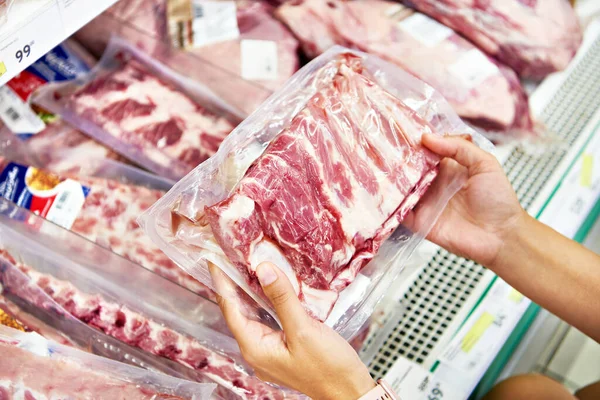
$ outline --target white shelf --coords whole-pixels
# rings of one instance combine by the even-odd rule
[[[16,0],[9,12],[7,22],[0,25],[0,86],[3,85],[71,35],[117,1],[113,0]]]

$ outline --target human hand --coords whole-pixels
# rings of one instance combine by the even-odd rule
[[[213,281],[219,293],[218,302],[230,329],[238,343],[243,357],[254,369],[257,376],[262,380],[291,388],[303,393],[316,400],[340,399],[356,400],[377,385],[352,347],[332,329],[309,316],[299,301],[287,276],[275,266],[269,263],[259,265],[256,272],[264,292],[273,306],[282,324],[283,331],[276,331],[245,316],[239,303],[235,285],[217,266],[209,265]]]
[[[452,198],[427,237],[427,239],[456,254],[475,261],[493,270],[495,262],[513,232],[528,216],[521,206],[514,191],[501,166],[494,156],[478,147],[470,141],[460,137],[442,137],[434,135],[423,135],[422,144],[433,152],[443,157],[440,175],[445,169],[458,168],[466,169],[468,177],[466,182],[456,195]]]

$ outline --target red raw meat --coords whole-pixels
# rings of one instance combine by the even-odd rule
[[[109,301],[99,295],[88,294],[81,291],[71,283],[57,279],[53,276],[41,273],[27,265],[18,262],[5,251],[0,251],[0,255],[18,268],[31,279],[31,284],[38,286],[73,316],[85,323],[129,345],[143,350],[155,355],[164,357],[192,369],[198,370],[204,375],[220,385],[216,392],[226,399],[236,398],[261,400],[278,399],[293,399],[301,397],[291,394],[285,393],[249,375],[230,358],[206,347],[197,340],[177,332],[130,309],[126,306]]]
[[[338,293],[350,284],[362,268],[376,255],[381,244],[393,233],[405,216],[417,203],[437,174],[438,157],[421,146],[421,135],[434,130],[408,106],[384,90],[368,76],[359,57],[343,53],[335,61],[337,72],[331,85],[319,91],[272,142],[249,169],[228,198],[205,209],[206,215],[217,241],[229,259],[245,274],[256,293],[262,293],[254,271],[261,261],[274,261],[290,278],[303,305],[316,318],[324,322],[338,298]]]
[[[306,53],[313,58],[336,44],[352,47],[377,55],[401,67],[429,84],[442,94],[460,116],[476,125],[488,130],[532,134],[536,134],[536,127],[529,110],[528,98],[516,75],[511,69],[497,63],[459,35],[422,15],[396,3],[379,0],[340,1],[303,0],[284,4],[277,11],[277,16],[288,25],[300,40]],[[426,43],[403,25],[409,19],[421,18],[420,24],[428,29]],[[442,35],[434,40],[435,30],[442,31]]]
[[[2,354],[2,368],[0,368],[0,399],[22,399],[31,400],[76,398],[101,399],[151,400],[159,398],[166,398],[174,400],[185,400],[181,397],[163,394],[147,387],[142,387],[135,383],[131,383],[124,379],[119,379],[92,370],[81,363],[76,363],[65,358],[43,357],[7,341],[0,339],[0,354]]]
[[[67,100],[71,109],[77,114],[99,126],[109,135],[122,142],[127,149],[114,148],[133,161],[171,178],[180,178],[215,152],[221,142],[234,127],[227,119],[217,116],[194,102],[184,94],[155,76],[141,63],[135,60],[130,60],[123,63],[120,67],[99,76],[76,92]],[[145,160],[139,159],[131,154],[130,146],[143,153]],[[190,158],[189,149],[198,151]]]
[[[491,0],[484,1],[475,0],[407,0],[406,2],[462,34],[488,53],[514,69],[521,77],[541,79],[553,72],[563,70],[575,55],[582,41],[582,32],[576,14],[567,0]]]

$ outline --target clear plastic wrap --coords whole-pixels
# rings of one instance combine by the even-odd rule
[[[86,76],[66,83],[49,85],[36,92],[33,102],[62,117],[73,126],[114,150],[133,162],[159,175],[173,179],[178,179],[216,151],[222,140],[233,128],[239,117],[234,110],[215,96],[206,88],[177,74],[121,39],[114,38],[97,66]]]
[[[301,41],[307,55],[313,57],[325,51],[334,44],[345,45],[379,56],[401,67],[427,83],[442,94],[460,116],[476,126],[490,132],[494,139],[504,140],[539,135],[542,130],[534,121],[530,113],[527,95],[516,74],[509,68],[495,61],[457,33],[434,20],[397,3],[385,0],[360,0],[352,1],[334,0],[327,2],[319,0],[305,0],[301,2],[290,2],[277,8],[277,16],[288,25]]]
[[[475,6],[472,0],[405,0],[405,2],[457,31],[489,54],[515,70],[523,78],[542,79],[551,73],[566,68],[582,42],[582,33],[577,16],[567,0],[528,1],[518,0],[492,0]]]
[[[1,22],[3,24],[7,22],[8,18],[8,14],[10,10],[10,8],[14,2],[14,0],[0,0],[0,24]]]
[[[129,400],[180,399],[198,400],[209,399],[216,385],[190,382],[134,367],[88,353],[47,340],[35,333],[27,333],[0,326],[0,351],[3,356],[0,362],[0,393],[5,398],[59,398],[83,398],[108,399],[125,398]]]
[[[301,398],[301,396],[267,385],[253,375],[241,358],[237,344],[224,325],[221,313],[217,305],[63,229],[0,199],[0,245],[4,251],[0,256],[0,279],[3,295],[37,313],[53,313],[63,331],[83,345],[94,344],[93,352],[100,351],[103,355],[165,372],[171,375],[202,382],[211,381],[219,385],[216,392],[221,398],[268,399]]]
[[[297,50],[298,42],[285,26],[272,16],[273,7],[262,0],[215,1],[211,0],[121,0],[77,33],[76,38],[100,55],[112,34],[118,34],[177,71],[207,86],[230,104],[246,114],[253,112],[273,91],[278,89],[299,67]],[[193,32],[191,16],[180,20],[170,17],[169,9],[177,5],[184,6],[188,14],[192,13],[201,32]],[[202,42],[181,46],[184,39],[192,40],[197,33]],[[222,14],[223,7],[228,10]],[[171,32],[175,39],[169,38]]]
[[[347,338],[351,338],[364,323],[390,283],[397,277],[415,247],[430,228],[449,199],[462,186],[464,175],[438,168],[439,158],[419,145],[422,133],[445,134],[471,134],[475,142],[489,150],[493,148],[489,142],[466,126],[437,92],[411,75],[374,56],[335,47],[306,66],[226,139],[217,154],[190,173],[139,219],[149,235],[178,265],[202,282],[212,285],[207,260],[217,265],[274,317],[252,271],[260,261],[272,261],[289,276],[305,308],[317,318],[326,322]],[[401,225],[404,216],[413,208],[432,181],[427,202],[420,202],[420,215],[425,222],[416,233]]]
[[[68,174],[58,175],[36,167],[40,163],[33,163],[35,167],[0,157],[0,197],[4,197],[31,211],[92,241],[128,259],[209,299],[214,299],[214,293],[179,268],[152,243],[136,221],[137,217],[172,186],[172,182],[110,159],[101,159],[93,160]],[[4,153],[12,157],[13,153],[0,151],[0,155]]]

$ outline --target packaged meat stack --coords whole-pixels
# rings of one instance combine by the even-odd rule
[[[450,132],[471,132],[438,93],[409,74],[376,57],[336,47],[309,64],[227,138],[216,155],[195,169],[140,219],[150,237],[185,270],[206,284],[212,284],[206,262],[214,263],[275,317],[261,289],[254,272],[258,264],[265,261],[273,262],[289,277],[305,309],[317,319],[325,322],[349,339],[363,324],[390,283],[398,276],[405,262],[449,199],[462,184],[462,177],[438,170],[439,158],[421,146],[421,134],[428,133],[441,135]],[[429,222],[414,232],[401,225],[405,216],[418,203],[420,220]],[[487,147],[490,143],[472,131],[473,139]],[[433,183],[426,201],[419,201]]]
[[[5,251],[0,257],[0,280],[5,294],[46,311],[57,311],[64,314],[65,318],[75,318],[94,332],[95,340],[103,344],[92,350],[105,352],[108,357],[121,356],[174,376],[202,382],[216,382],[219,386],[215,393],[222,399],[295,399],[302,396],[266,384],[254,376],[243,362],[236,342],[222,325],[222,317],[218,306],[87,241],[42,219],[34,225],[23,222],[40,217],[29,215],[24,217],[25,210],[19,209],[0,198],[0,205],[11,213],[0,214],[0,242]],[[112,354],[102,349],[113,349]]]
[[[566,68],[582,42],[582,33],[577,16],[567,0],[528,1],[516,0],[493,0],[482,3],[471,0],[406,0],[407,3],[455,30],[477,45],[486,52],[512,68],[523,78],[542,79],[551,73]]]
[[[285,26],[273,16],[274,7],[263,1],[242,0],[232,1],[188,0],[160,0],[156,1],[122,0],[77,33],[77,39],[98,54],[104,49],[111,35],[119,35],[176,71],[202,83],[246,115],[255,110],[261,102],[281,86],[299,68],[298,42]]]
[[[496,62],[452,30],[432,19],[396,3],[382,0],[330,1],[305,0],[283,4],[277,10],[277,16],[288,25],[300,40],[307,55],[314,58],[336,44],[353,47],[379,56],[395,64],[431,85],[444,96],[462,118],[483,129],[496,140],[505,140],[540,135],[541,127],[534,122],[529,110],[528,97],[517,76],[511,69]]]
[[[33,102],[56,114],[60,115],[69,123],[83,132],[121,154],[131,161],[163,177],[177,179],[213,154],[227,134],[233,129],[236,117],[227,106],[205,89],[174,73],[122,41],[116,39],[107,50],[100,63],[88,76],[63,84],[48,85],[37,92]]]
[[[0,397],[7,399],[17,398],[32,399],[63,398],[115,399],[120,398],[131,400],[150,400],[159,398],[199,400],[211,398],[215,385],[194,383],[166,376],[89,354],[45,339],[34,333],[26,333],[13,329],[0,326],[0,352],[3,356],[0,362]]]
[[[131,184],[123,183],[113,179],[80,176],[62,177],[38,168],[0,159],[0,196],[90,240],[209,299],[214,299],[214,293],[175,265],[148,237],[136,222],[136,218],[164,194],[163,190],[154,189],[142,185],[142,181],[147,175],[133,168],[129,168],[120,164],[112,164],[116,167],[111,171],[111,165],[106,163],[94,169],[130,180]]]

